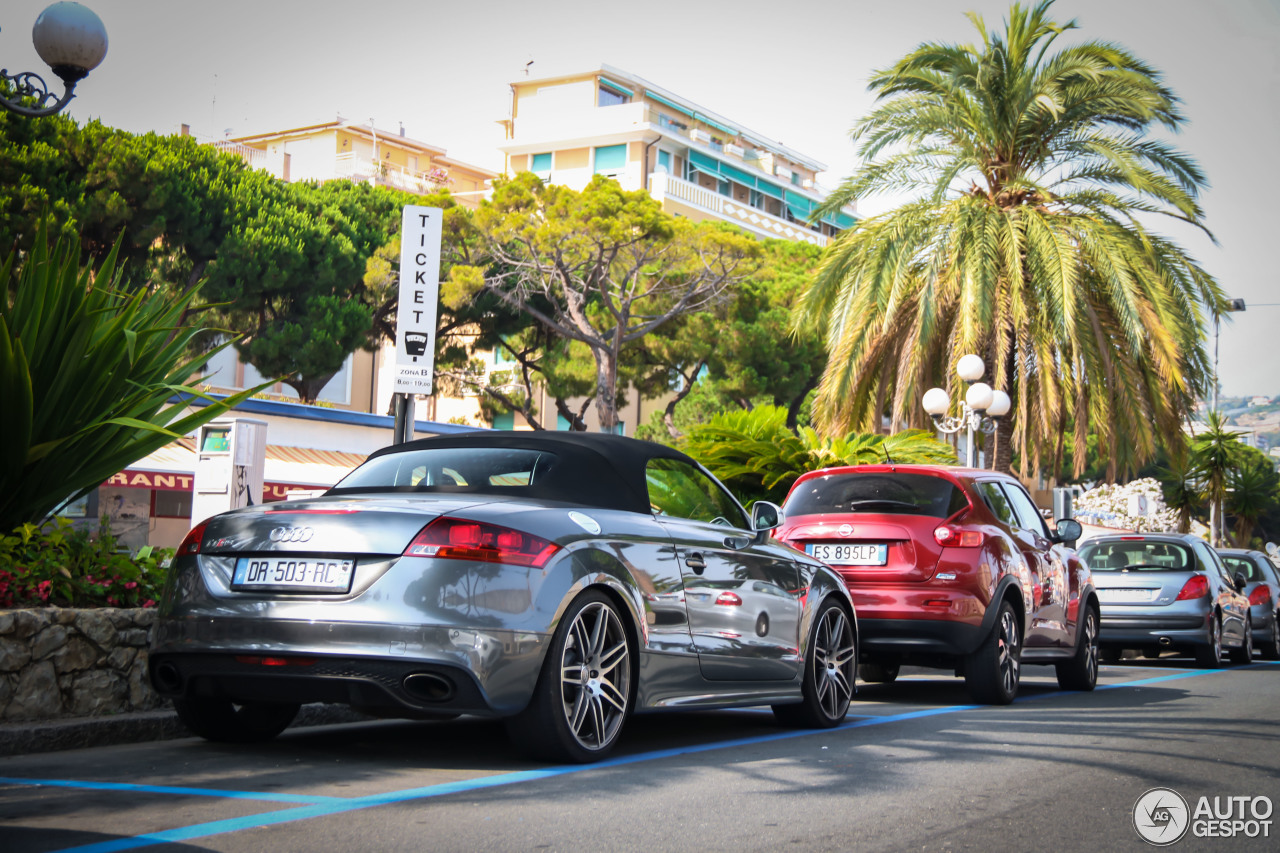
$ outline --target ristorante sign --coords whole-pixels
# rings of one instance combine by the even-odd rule
[[[103,487],[148,489],[162,491],[180,491],[191,492],[193,485],[193,475],[188,473],[158,472],[127,469],[114,475],[103,484]],[[323,486],[264,482],[263,502],[286,500],[288,491],[299,490],[313,490],[327,488]]]

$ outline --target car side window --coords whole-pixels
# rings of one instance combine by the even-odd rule
[[[977,488],[981,496],[997,519],[1008,525],[1013,526],[1017,524],[1013,508],[1004,492],[996,482],[978,482]]]
[[[1019,526],[1026,530],[1031,531],[1048,538],[1049,532],[1044,520],[1034,502],[1026,492],[1020,486],[1008,482],[1000,484],[1006,492],[1019,520]]]
[[[1220,579],[1230,588],[1234,589],[1234,584],[1226,568],[1216,553],[1204,543],[1197,541],[1193,546],[1206,573],[1216,572]]]
[[[646,472],[650,505],[655,512],[675,517],[714,523],[721,523],[741,529],[749,529],[749,521],[744,512],[731,495],[699,469],[681,460],[669,458],[653,458],[647,463]]]

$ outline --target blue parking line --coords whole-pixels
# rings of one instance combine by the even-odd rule
[[[726,741],[672,748],[613,758],[589,765],[572,765],[509,773],[354,798],[314,798],[301,807],[198,824],[180,828],[64,849],[57,853],[111,853],[165,843],[183,842],[216,835],[343,813],[383,805],[505,786],[592,770],[621,766],[666,758],[825,734],[836,731],[873,726],[979,709],[981,705],[954,705],[884,716],[864,716],[831,729],[786,731]],[[1099,685],[1097,689],[1133,687],[1242,669],[1273,666],[1277,663],[1261,662],[1249,666],[1226,669],[1186,671],[1113,684]],[[1066,691],[1055,691],[1044,695],[1023,698],[1028,700],[1060,695]],[[223,792],[223,796],[233,796],[235,792]],[[23,784],[21,779],[6,780]]]
[[[308,804],[332,801],[346,802],[346,798],[323,796],[310,796],[278,793],[233,791],[217,789],[165,786],[157,786],[121,783],[69,780],[35,779],[10,777],[0,777],[0,784],[14,784],[49,787],[59,787],[179,795],[198,796]]]

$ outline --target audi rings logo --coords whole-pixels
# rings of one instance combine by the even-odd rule
[[[314,532],[311,527],[278,527],[271,530],[269,535],[269,539],[274,542],[308,542],[312,537]]]
[[[1158,786],[1147,791],[1135,803],[1133,811],[1133,825],[1144,841],[1157,846],[1167,846],[1180,840],[1187,832],[1190,822],[1190,812],[1186,800],[1174,790]]]

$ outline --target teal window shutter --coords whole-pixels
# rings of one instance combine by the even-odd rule
[[[595,164],[594,169],[596,173],[618,171],[625,167],[627,154],[627,145],[625,143],[616,145],[599,147],[595,148]]]
[[[549,172],[552,168],[552,154],[548,152],[532,155],[531,164],[531,171],[536,172]]]
[[[514,429],[514,412],[505,412],[494,416],[493,425],[493,429],[510,430]]]

